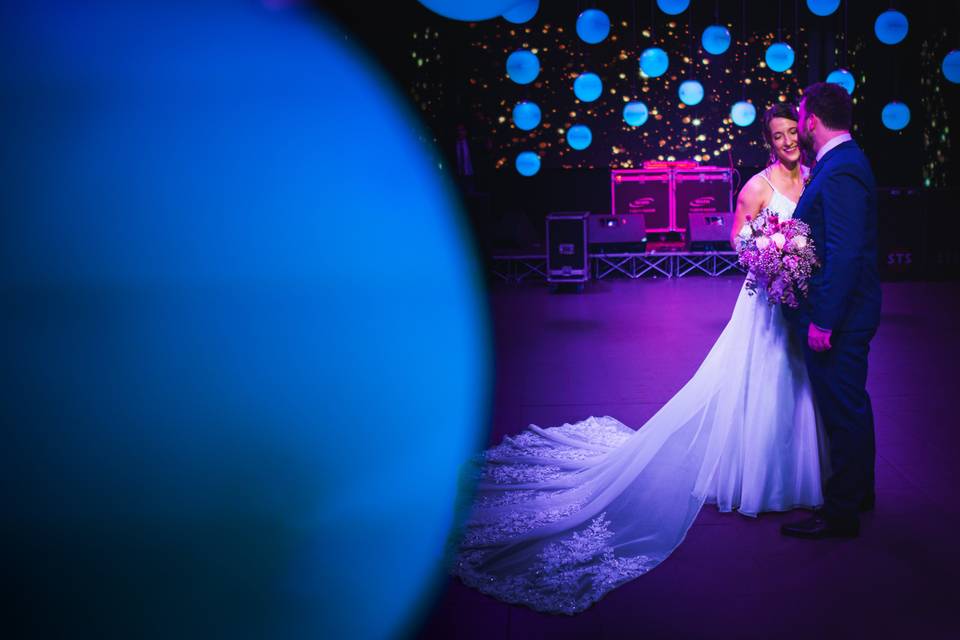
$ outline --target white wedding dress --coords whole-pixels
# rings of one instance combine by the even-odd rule
[[[585,609],[609,591],[657,566],[680,544],[704,503],[715,504],[721,512],[736,510],[745,515],[822,505],[821,470],[827,475],[824,441],[802,355],[790,342],[781,309],[741,288],[731,319],[693,377],[649,421],[636,431],[607,416],[547,429],[533,426],[484,453],[479,461],[479,482],[465,526],[456,534],[451,571],[469,585],[506,602],[523,604],[540,611],[572,614]],[[775,190],[768,207],[784,219],[791,217],[796,204]]]

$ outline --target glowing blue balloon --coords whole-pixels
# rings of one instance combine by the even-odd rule
[[[795,55],[793,50],[790,45],[784,42],[775,42],[768,47],[765,56],[766,63],[770,69],[776,72],[783,72],[790,68],[794,63]]]
[[[541,164],[540,156],[536,153],[531,151],[525,151],[518,154],[515,161],[516,170],[523,176],[532,176],[539,172]]]
[[[667,53],[662,49],[656,47],[652,47],[644,50],[641,54],[639,64],[643,73],[650,77],[657,77],[665,73],[669,65],[669,59]]]
[[[541,120],[541,111],[538,105],[532,102],[528,102],[524,101],[517,104],[513,110],[513,122],[520,130],[531,130],[538,126]]]
[[[631,126],[641,126],[647,121],[649,114],[646,104],[640,101],[631,101],[625,105],[623,112],[623,117],[626,123]]]
[[[579,37],[585,42],[591,44],[596,44],[603,41],[609,35],[610,25],[610,20],[606,13],[597,9],[587,9],[580,14],[576,23],[576,30]]]
[[[592,131],[585,125],[574,125],[567,131],[567,140],[569,145],[576,150],[582,150],[587,148],[592,142]]]
[[[679,85],[678,94],[681,101],[689,106],[693,106],[699,104],[702,100],[704,96],[704,90],[702,85],[699,81],[693,80],[686,80]]]
[[[522,0],[517,4],[502,15],[508,21],[515,24],[522,24],[527,22],[535,16],[539,8],[539,0]]]
[[[517,0],[418,0],[421,4],[439,15],[456,20],[469,21],[477,21],[489,19],[502,15],[517,4]]]
[[[529,51],[525,50],[517,50],[508,56],[506,64],[506,71],[512,81],[518,84],[528,84],[534,81],[538,76],[540,69],[539,61],[536,55]]]
[[[832,14],[839,6],[841,0],[807,0],[807,5],[811,13],[820,16],[826,16]]]
[[[954,50],[945,55],[942,65],[942,71],[945,77],[952,83],[960,83],[960,50]]]
[[[736,126],[744,127],[748,126],[754,122],[756,117],[756,110],[753,104],[745,101],[738,101],[732,105],[730,112],[730,116]]]
[[[722,25],[711,25],[704,30],[701,40],[704,50],[713,55],[719,55],[724,53],[729,48],[731,41],[731,36],[728,29]]]
[[[601,80],[595,73],[583,73],[576,78],[574,82],[574,92],[577,98],[584,102],[592,102],[601,96],[603,88]]]
[[[882,43],[890,45],[899,43],[905,38],[908,32],[909,25],[907,17],[903,13],[893,10],[889,10],[880,14],[875,21],[874,29],[877,37]]]
[[[97,636],[190,638],[214,630],[223,637],[386,638],[407,635],[441,584],[437,556],[451,530],[463,464],[482,440],[490,353],[480,270],[466,232],[464,215],[415,115],[367,55],[343,39],[340,28],[300,11],[270,11],[252,2],[149,2],[46,0],[0,11],[0,39],[19,54],[0,58],[0,81],[16,100],[0,100],[0,121],[18,124],[3,131],[4,157],[30,159],[5,166],[0,328],[5,382],[17,391],[0,402],[5,478],[17,478],[17,500],[4,500],[4,538],[32,542],[28,557],[3,563],[6,579],[29,593],[43,593],[45,609],[97,629]],[[390,181],[370,180],[371,145],[392,160]],[[63,100],[79,86],[87,97],[80,108]],[[379,258],[356,261],[358,245]],[[339,240],[317,250],[318,239],[327,234]]]
[[[882,111],[882,121],[885,127],[895,131],[900,130],[906,127],[910,120],[910,109],[903,103],[895,101],[887,104]]]
[[[689,0],[657,0],[658,7],[665,13],[671,15],[678,15],[687,9],[690,3]]]
[[[849,94],[852,94],[855,88],[855,79],[852,73],[845,69],[842,68],[831,71],[827,78],[826,82],[838,84],[844,87]]]

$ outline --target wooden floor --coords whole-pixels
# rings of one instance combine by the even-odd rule
[[[928,638],[960,637],[957,594],[960,589],[960,463],[960,283],[884,283],[883,322],[872,344],[868,387],[875,411],[878,449],[876,510],[863,518],[861,538],[853,540],[809,541],[781,537],[778,525],[802,516],[802,512],[748,518],[705,507],[682,546],[656,570],[614,591],[590,609],[575,617],[545,615],[494,600],[449,579],[424,621],[419,637],[426,638],[774,638],[842,638],[910,636]],[[551,294],[544,285],[491,285],[497,364],[491,443],[532,423],[547,427],[596,415],[610,415],[639,428],[693,373],[728,320],[742,281],[740,277],[591,282],[580,294]]]

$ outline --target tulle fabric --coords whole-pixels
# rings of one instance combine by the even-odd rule
[[[657,566],[680,544],[704,503],[748,515],[822,505],[821,474],[827,475],[824,441],[802,355],[791,343],[781,310],[750,294],[743,287],[730,320],[692,379],[647,422],[636,431],[607,415],[547,429],[533,426],[484,453],[477,468],[480,478],[466,524],[457,535],[451,571],[467,584],[506,602],[523,604],[539,611],[572,614],[584,610],[609,591]],[[794,204],[777,193],[769,206],[789,218]]]

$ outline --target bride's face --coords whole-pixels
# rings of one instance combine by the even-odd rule
[[[781,117],[775,117],[770,120],[770,137],[774,153],[781,162],[788,163],[794,163],[800,160],[801,153],[798,142],[798,125],[796,121]]]

